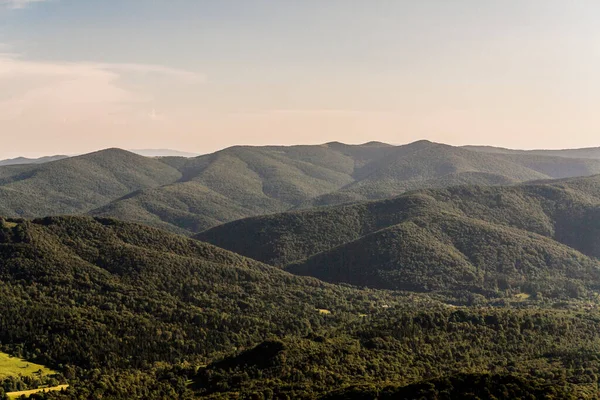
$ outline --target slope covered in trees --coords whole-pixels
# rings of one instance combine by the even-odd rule
[[[600,147],[583,148],[575,149],[568,149],[546,150],[541,149],[535,150],[518,150],[489,146],[477,146],[471,145],[469,146],[463,146],[465,149],[487,153],[504,154],[540,155],[545,156],[556,156],[568,158],[591,159],[600,159]]]
[[[388,198],[414,189],[444,187],[461,184],[500,185],[533,180],[582,176],[600,173],[600,160],[513,154],[485,154],[460,148],[423,141],[403,146],[392,146],[375,142],[362,145],[347,145],[335,142],[319,146],[263,147],[234,147],[193,159],[167,158],[161,159],[181,171],[183,178],[175,184],[139,191],[95,210],[91,214],[98,216],[109,216],[140,222],[183,233],[199,232],[207,228],[240,218],[313,206],[345,203],[363,200]]]
[[[565,302],[496,300],[471,307],[449,305],[441,296],[359,289],[324,283],[313,278],[295,276],[281,270],[201,242],[148,227],[113,220],[76,217],[51,217],[31,221],[10,219],[0,220],[0,350],[52,368],[61,373],[56,379],[71,386],[65,391],[37,395],[49,399],[72,399],[257,398],[261,399],[380,398],[435,398],[449,392],[455,397],[487,398],[489,393],[498,398],[593,398],[598,392],[600,317],[597,300]],[[23,388],[38,381],[1,382]]]
[[[424,141],[401,146],[393,146],[377,142],[355,145],[337,143],[309,146],[237,146],[195,158],[173,157],[147,158],[123,150],[111,149],[41,164],[0,166],[0,215],[15,217],[41,217],[49,215],[84,214],[139,222],[180,233],[192,234],[220,224],[241,218],[323,205],[389,198],[413,189],[445,187],[459,184],[504,185],[526,181],[590,175],[600,173],[600,159],[558,157],[525,153],[505,154],[486,154],[476,151]]]
[[[315,197],[335,191],[354,181],[352,175],[356,165],[368,163],[392,146],[376,143],[360,146],[351,146],[336,144],[319,146],[265,147],[232,147],[216,153],[192,159],[164,158],[164,162],[173,165],[182,172],[183,178],[177,183],[159,188],[146,190],[116,201],[92,212],[95,216],[109,216],[141,222],[181,232],[198,232],[225,222],[249,216],[285,211],[311,201]]]
[[[61,214],[73,214],[86,212],[101,205],[140,189],[160,186],[177,180],[181,176],[180,172],[162,162],[117,149],[109,149],[98,152],[37,165],[26,165],[0,167],[0,215],[31,217]]]
[[[258,343],[268,335],[305,335],[318,332],[363,314],[380,313],[382,304],[411,306],[406,296],[329,285],[312,278],[297,277],[277,269],[197,241],[146,227],[111,220],[76,217],[53,217],[33,221],[2,220],[0,224],[0,341],[3,351],[57,369],[69,379],[99,382],[104,379],[143,379],[161,363],[171,366],[189,363],[200,365],[220,356]],[[127,389],[111,383],[111,390],[125,394]],[[157,399],[163,395],[162,389],[155,387]],[[145,388],[138,381],[136,390]],[[329,311],[327,315],[320,313],[320,309]]]
[[[217,361],[199,370],[195,378],[198,391],[209,398],[226,398],[229,393],[242,393],[255,398],[309,398],[342,399],[434,399],[442,398],[505,399],[555,398],[560,399],[595,398],[598,394],[598,387],[596,347],[598,343],[597,320],[590,314],[586,316],[570,311],[538,309],[498,309],[473,307],[438,311],[389,311],[378,316],[345,325],[344,331],[329,335],[268,340],[240,354]]]
[[[60,159],[68,158],[68,156],[60,155],[54,156],[49,156],[37,158],[33,158],[19,157],[11,159],[0,160],[0,166],[16,165],[31,164],[41,164],[53,161],[62,160]]]
[[[391,289],[406,289],[422,291],[467,289],[493,295],[509,289],[555,296],[579,296],[586,290],[596,290],[599,283],[600,197],[600,176],[504,187],[461,186],[444,189],[415,191],[390,200],[324,208],[245,219],[220,226],[199,234],[197,238],[271,264],[284,267],[295,273],[314,276],[327,281]]]

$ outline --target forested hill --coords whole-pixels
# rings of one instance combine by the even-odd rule
[[[600,147],[583,148],[575,149],[568,149],[546,150],[541,149],[535,150],[518,150],[489,146],[463,146],[465,149],[487,153],[502,154],[538,155],[545,156],[556,156],[568,158],[593,159],[600,159]]]
[[[330,282],[345,282],[360,286],[423,291],[439,291],[465,289],[494,296],[509,290],[524,291],[530,294],[541,293],[552,296],[578,296],[597,289],[599,284],[600,214],[600,176],[504,187],[462,186],[443,189],[415,191],[390,200],[331,207],[245,219],[220,226],[199,234],[197,238],[274,265],[282,266],[294,273],[314,276]]]
[[[184,176],[177,183],[143,190],[94,210],[92,214],[98,216],[110,216],[144,223],[182,233],[199,232],[210,227],[241,218],[319,205],[337,204],[364,200],[389,198],[414,189],[466,184],[496,185],[516,183],[531,180],[548,179],[590,175],[600,173],[600,159],[583,159],[532,155],[490,154],[424,141],[419,141],[408,145],[394,146],[376,142],[359,145],[348,145],[336,142],[314,146],[271,146],[259,147],[237,146],[194,159],[166,158],[162,160],[180,170]]]
[[[82,217],[50,217],[37,220],[0,220],[0,284],[3,290],[1,343],[27,342],[32,346],[24,349],[25,354],[46,364],[71,363],[83,366],[96,366],[101,362],[108,366],[139,366],[150,360],[181,360],[191,354],[198,360],[210,358],[237,345],[244,346],[269,333],[279,334],[292,331],[306,334],[324,322],[316,309],[329,309],[339,315],[369,311],[375,301],[394,302],[392,296],[333,286],[314,279],[295,276],[278,269],[198,241],[140,225],[109,219],[94,219]],[[89,337],[87,343],[75,348],[56,348],[56,342],[74,340],[71,331],[60,328],[74,322],[82,330],[94,328],[99,336]],[[155,331],[162,326],[166,335],[176,340],[167,348]],[[129,342],[120,340],[134,332],[137,338]],[[148,353],[135,354],[143,342]],[[49,330],[60,336],[42,338]],[[24,298],[36,299],[33,303],[22,303]],[[174,320],[185,321],[182,327],[174,324]],[[143,331],[150,328],[145,338]]]
[[[285,398],[285,390],[289,398],[314,399],[496,399],[597,399],[599,394],[597,379],[598,360],[594,350],[599,338],[597,312],[587,310],[587,314],[560,310],[473,307],[440,311],[426,310],[397,312],[393,310],[357,323],[351,323],[332,335],[301,338],[272,339],[237,355],[212,363],[205,369],[200,369],[195,379],[200,392],[213,399],[226,398],[228,394],[237,393],[255,398]],[[326,393],[322,398],[314,393]]]
[[[96,207],[141,189],[160,186],[178,180],[182,174],[176,169],[162,162],[117,149],[108,149],[103,151],[41,164],[20,165],[0,167],[0,215],[8,216],[37,217],[49,215],[84,213]]]
[[[93,384],[109,386],[128,398],[144,398],[143,394],[131,392],[127,397],[127,385],[133,385],[132,390],[147,390],[156,398],[163,398],[162,389],[145,387],[141,380],[160,363],[171,366],[188,363],[198,365],[256,344],[270,336],[317,334],[344,321],[382,312],[381,305],[408,307],[420,302],[403,295],[359,290],[327,284],[312,278],[298,277],[269,266],[194,240],[139,225],[123,223],[115,220],[77,217],[59,217],[32,221],[0,220],[0,338],[1,350],[69,373],[71,378],[81,380],[78,390],[93,390]],[[125,381],[120,386],[114,383],[115,379]],[[327,316],[318,310],[327,310]]]
[[[139,222],[180,233],[192,234],[236,219],[308,207],[389,198],[414,189],[444,187],[460,184],[499,185],[534,180],[584,176],[600,173],[600,159],[559,157],[533,154],[485,154],[477,151],[424,141],[401,146],[372,142],[361,145],[348,145],[337,142],[311,146],[236,146],[196,158],[173,157],[147,158],[124,150],[112,149],[40,164],[0,166],[0,215],[31,218],[51,215],[82,214]]]
[[[600,345],[600,316],[593,306],[580,313],[583,302],[548,302],[538,298],[536,302],[506,303],[507,307],[458,307],[421,294],[358,289],[324,283],[313,278],[295,276],[281,270],[195,240],[139,225],[112,220],[77,217],[51,217],[33,221],[0,218],[0,351],[51,367],[61,374],[55,378],[71,386],[66,391],[35,395],[42,399],[221,399],[416,398],[436,399],[449,393],[456,398],[527,398],[596,398],[599,362],[596,351]],[[6,386],[24,389],[34,380],[16,376],[0,383],[0,399]]]
[[[63,159],[68,158],[68,156],[62,155],[58,155],[54,156],[49,156],[37,158],[33,158],[19,157],[11,159],[0,160],[0,166],[16,165],[33,164],[41,164],[49,162]]]

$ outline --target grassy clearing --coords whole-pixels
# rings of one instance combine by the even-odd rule
[[[527,300],[532,296],[529,294],[524,293],[520,293],[515,295],[515,298],[521,301],[523,301]]]
[[[26,361],[16,357],[11,357],[10,355],[0,352],[0,380],[13,376],[30,376],[38,374],[41,370],[42,375],[51,375],[56,373],[56,372],[41,365]]]
[[[66,385],[61,385],[53,387],[43,388],[31,390],[22,391],[18,392],[11,392],[7,393],[8,398],[11,399],[16,399],[24,395],[25,396],[27,397],[37,393],[41,393],[41,392],[45,393],[53,391],[60,391],[60,390],[68,388],[70,386],[65,384]]]

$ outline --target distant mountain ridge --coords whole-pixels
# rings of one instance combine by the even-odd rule
[[[11,159],[0,160],[0,166],[16,165],[31,164],[41,164],[59,160],[70,157],[65,155],[57,155],[55,156],[49,156],[38,158],[33,158],[19,157]]]
[[[197,157],[201,154],[168,149],[133,149],[129,152],[147,157],[184,157],[186,158]],[[0,166],[13,165],[36,164],[40,164],[59,160],[71,157],[74,155],[55,155],[53,156],[47,156],[36,158],[19,157],[5,160],[0,160]]]
[[[141,156],[119,149],[108,149],[102,151],[46,163],[0,167],[0,215],[11,216],[33,217],[62,214],[80,214],[141,189],[160,186],[177,180],[182,176],[178,170],[157,160]]]
[[[320,145],[288,146],[236,146],[198,157],[165,156],[148,158],[120,149],[111,149],[41,164],[26,164],[0,167],[0,215],[34,217],[62,214],[88,214],[139,222],[189,235],[240,218],[320,206],[390,198],[411,190],[469,184],[489,186],[600,174],[600,159],[560,157],[525,153],[487,153],[425,141],[419,141],[408,145],[394,146],[378,142],[355,145],[333,142]]]
[[[348,145],[336,142],[313,146],[268,146],[260,147],[236,146],[211,154],[190,159],[166,158],[160,160],[180,170],[183,176],[178,182],[162,187],[147,189],[110,203],[91,212],[92,215],[113,217],[140,222],[182,233],[199,232],[210,227],[245,217],[319,206],[389,198],[413,189],[444,187],[462,184],[503,185],[527,181],[591,175],[600,173],[600,160],[528,155],[497,154],[492,155],[425,141],[420,141],[408,145],[394,146],[374,141],[363,145]]]
[[[600,147],[583,148],[575,149],[566,149],[546,150],[542,149],[534,150],[518,150],[498,147],[490,146],[482,146],[468,145],[463,147],[463,148],[474,151],[478,151],[486,153],[507,154],[525,154],[549,156],[555,156],[569,158],[581,158],[600,159]]]

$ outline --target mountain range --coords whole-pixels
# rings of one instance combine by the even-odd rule
[[[192,158],[178,157],[147,158],[120,149],[111,149],[47,163],[0,167],[0,214],[7,216],[40,217],[49,215],[76,214],[111,217],[138,222],[190,235],[227,222],[247,217],[310,207],[389,198],[414,189],[446,187],[459,184],[504,185],[530,181],[593,175],[600,173],[600,158],[571,158],[562,153],[558,156],[521,153],[484,152],[423,141],[402,146],[393,146],[377,142],[349,146],[338,142],[312,146],[268,146],[260,147],[236,146],[211,154]]]
[[[600,158],[600,147],[583,148],[575,149],[541,150],[543,149],[535,150],[519,150],[488,146],[477,146],[469,145],[467,146],[463,146],[465,149],[487,153],[502,154],[512,154],[531,155],[554,156],[569,158],[581,158],[596,159]]]
[[[279,266],[296,274],[313,276],[326,281],[388,289],[455,292],[463,290],[494,296],[507,291],[523,292],[534,295],[578,297],[584,293],[598,291],[600,279],[600,176],[507,186],[461,186],[413,191],[392,199],[321,208],[243,219],[219,226],[198,234],[196,238],[273,265]]]
[[[0,387],[0,399],[18,397],[23,390],[56,390],[32,396],[51,399],[387,399],[495,398],[500,399],[595,399],[599,395],[600,347],[600,160],[595,149],[552,152],[452,146],[422,141],[400,146],[374,142],[358,145],[335,143],[313,146],[237,146],[199,157],[147,157],[117,148],[53,161],[0,166],[0,361]],[[31,376],[11,365],[21,363],[44,367]]]
[[[148,157],[196,157],[200,154],[167,149],[137,149],[135,150],[131,150],[132,153]],[[18,157],[12,159],[0,160],[0,166],[13,165],[36,164],[41,164],[71,157],[66,155],[56,155],[52,156],[48,156],[37,158]]]
[[[38,158],[33,158],[19,157],[11,159],[0,160],[0,166],[14,165],[35,164],[41,164],[53,161],[62,160],[60,159],[68,158],[68,156],[60,155],[54,156],[49,156]]]

